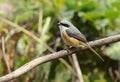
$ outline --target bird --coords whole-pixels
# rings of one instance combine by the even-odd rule
[[[63,41],[66,46],[78,47],[83,46],[88,48],[93,52],[103,61],[105,60],[90,46],[87,41],[84,35],[70,22],[64,19],[62,20],[58,23],[58,26],[60,30],[60,34]]]

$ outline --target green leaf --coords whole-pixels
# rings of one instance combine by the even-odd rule
[[[3,28],[3,24],[0,24],[0,32],[2,32]]]
[[[102,80],[96,80],[93,82],[108,82],[104,79]]]
[[[0,17],[3,17],[4,15],[4,13],[1,9],[0,11]]]
[[[1,76],[4,69],[3,66],[4,68],[3,63],[4,62],[0,62],[0,76]]]
[[[21,22],[26,21],[33,17],[33,15],[37,12],[33,11],[27,11],[23,13],[17,16],[16,15],[15,21],[19,22],[23,21]]]
[[[24,57],[20,56],[22,57],[18,56],[15,58],[15,68],[18,68],[23,65],[29,61],[30,61],[29,55],[28,57]],[[17,53],[17,55],[18,55],[18,54]]]
[[[120,42],[118,42],[111,45],[111,46],[106,48],[105,51],[105,52],[109,58],[110,57],[112,59],[116,60],[120,60]]]
[[[96,19],[98,20],[94,21],[94,23],[98,30],[100,30],[106,27],[109,23],[109,19],[104,19],[100,20],[102,19]]]
[[[90,20],[98,18],[99,18],[103,15],[99,12],[97,11],[90,11],[92,12],[88,12],[84,14],[85,19],[89,19]]]
[[[120,2],[116,1],[117,2],[114,2],[111,4],[112,8],[118,8],[116,9],[120,10]]]
[[[84,0],[80,0],[79,2],[78,0],[78,6],[79,10],[86,10],[87,9],[88,10],[96,7],[97,5],[97,3],[93,0],[86,0],[88,1]]]
[[[5,0],[0,0],[0,2],[5,2]]]
[[[90,82],[89,79],[88,75],[83,75],[84,81],[86,82]]]
[[[108,11],[107,9],[104,15],[106,18],[114,19],[115,18],[119,16],[120,12],[118,11],[114,11],[116,10],[109,9]]]
[[[93,73],[92,73],[90,77],[89,76],[90,82],[94,82],[94,80],[98,80],[99,78],[99,76],[97,74]]]

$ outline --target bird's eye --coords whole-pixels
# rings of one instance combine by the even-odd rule
[[[69,26],[68,24],[60,23],[62,25],[66,27],[70,27]]]

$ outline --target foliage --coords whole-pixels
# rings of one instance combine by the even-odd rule
[[[10,4],[12,7],[13,11],[9,10],[5,10],[0,7],[0,16],[8,18],[10,20],[16,24],[20,25],[20,26],[36,36],[37,36],[40,41],[40,42],[25,33],[19,29],[17,28],[12,28],[15,26],[9,25],[1,20],[0,23],[0,34],[1,36],[5,36],[6,48],[6,53],[8,56],[9,63],[12,70],[14,70],[28,62],[33,59],[37,57],[49,54],[60,50],[64,48],[63,44],[60,38],[59,28],[57,26],[58,21],[62,19],[66,19],[70,21],[84,34],[88,41],[94,40],[113,35],[118,34],[120,33],[120,1],[116,0],[18,0],[20,1],[14,0],[0,0],[0,5],[6,3]],[[120,77],[114,77],[118,75],[116,75],[115,71],[119,73],[120,70],[118,70],[119,66],[120,65],[116,65],[119,63],[120,57],[119,51],[120,51],[119,45],[120,43],[114,43],[111,45],[104,45],[98,48],[94,49],[101,54],[105,61],[104,63],[99,60],[90,50],[87,50],[77,53],[77,55],[79,62],[83,75],[85,82],[112,82],[119,78]],[[71,71],[68,67],[66,66],[68,65],[74,69],[74,68],[71,61],[68,57],[64,57],[66,58],[63,58],[67,64],[60,60],[55,60],[39,66],[30,72],[19,78],[17,78],[16,82],[70,82],[77,82],[77,78]],[[1,56],[0,57],[0,76],[4,76],[7,72],[6,67],[3,61]],[[109,69],[113,69],[111,73]],[[2,54],[2,50],[1,48],[0,53]],[[9,11],[9,13],[5,12]],[[11,14],[12,16],[9,15]]]

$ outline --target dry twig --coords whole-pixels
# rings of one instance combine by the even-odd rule
[[[2,37],[2,54],[7,68],[9,73],[11,72],[8,62],[6,58],[5,47],[5,43],[3,35]]]

